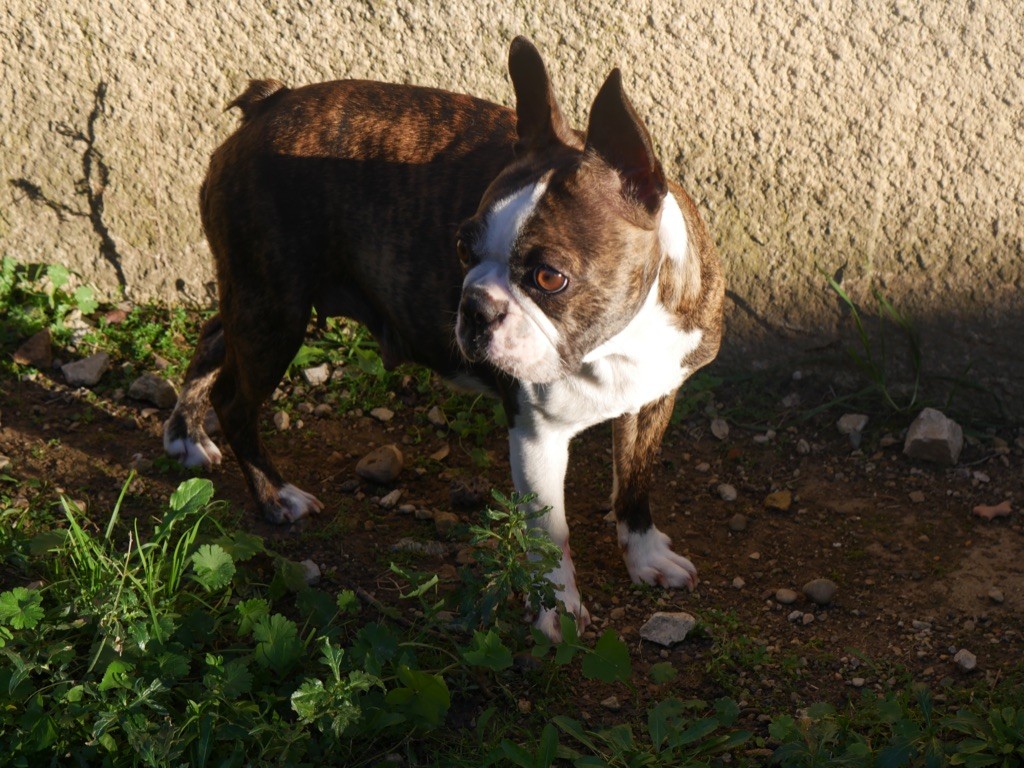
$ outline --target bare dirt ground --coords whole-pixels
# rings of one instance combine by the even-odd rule
[[[840,701],[860,688],[882,690],[909,679],[926,683],[941,696],[943,688],[1022,680],[1024,641],[1024,438],[1014,427],[971,430],[958,466],[949,468],[912,462],[901,453],[909,416],[882,423],[873,415],[859,450],[834,427],[839,410],[801,421],[794,394],[807,407],[828,397],[828,385],[812,374],[795,381],[788,373],[754,382],[762,405],[759,428],[742,428],[736,415],[725,440],[711,434],[707,406],[726,414],[750,397],[751,384],[720,386],[694,413],[672,425],[663,446],[652,501],[657,523],[698,566],[702,582],[692,593],[631,586],[614,541],[614,526],[605,520],[611,481],[609,427],[595,428],[574,441],[567,496],[579,582],[598,632],[611,625],[630,643],[637,673],[667,659],[681,671],[677,680],[661,687],[640,683],[642,694],[706,698],[724,690],[755,708],[789,708],[820,700]],[[457,528],[452,538],[441,538],[429,513],[454,510],[463,522],[476,522],[482,502],[453,508],[452,487],[461,483],[511,490],[504,432],[496,428],[482,445],[490,465],[473,463],[470,440],[428,422],[429,399],[410,386],[387,403],[396,415],[387,423],[360,412],[318,418],[309,412],[328,392],[314,388],[289,394],[291,426],[283,431],[274,427],[268,407],[265,422],[267,441],[285,476],[326,503],[324,513],[291,528],[276,528],[256,518],[236,465],[225,446],[225,465],[212,474],[219,497],[230,501],[227,524],[251,528],[293,559],[311,558],[324,569],[326,590],[360,586],[383,600],[395,599],[397,585],[387,566],[395,557],[455,581],[466,538]],[[115,370],[93,391],[69,389],[58,376],[0,380],[0,453],[9,458],[2,489],[12,506],[56,500],[59,492],[84,503],[97,526],[105,521],[132,467],[139,471],[125,506],[133,514],[156,517],[186,472],[163,460],[160,434],[167,412],[125,398]],[[655,610],[690,611],[709,627],[668,651],[639,640],[639,628]],[[379,488],[358,479],[354,466],[367,451],[389,442],[402,446],[406,466],[394,485]],[[391,545],[404,537],[445,542],[447,554],[434,558],[395,554]],[[839,586],[833,603],[820,608],[799,594],[806,581],[826,577]],[[581,711],[601,716],[605,688],[582,686],[576,700]],[[971,514],[976,505],[992,505],[1010,500],[1013,514],[988,521]],[[378,499],[395,488],[420,514],[382,509]],[[952,659],[963,648],[977,658],[977,669],[965,672]],[[766,498],[781,490],[792,494],[787,510],[766,506]],[[794,604],[782,605],[775,597],[781,587],[799,593]],[[734,486],[736,500],[722,500],[721,484]]]

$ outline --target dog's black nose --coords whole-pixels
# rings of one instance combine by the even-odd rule
[[[464,294],[461,302],[460,311],[464,320],[477,332],[483,331],[502,320],[506,316],[508,309],[508,300],[495,300],[481,292],[473,291]]]

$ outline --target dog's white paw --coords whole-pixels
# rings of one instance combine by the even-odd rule
[[[220,465],[222,460],[221,450],[204,434],[198,443],[187,436],[179,437],[172,436],[168,427],[165,427],[163,443],[166,453],[186,467],[210,469]]]
[[[310,514],[314,514],[323,510],[324,506],[316,497],[302,490],[291,484],[286,484],[278,491],[278,503],[273,509],[268,511],[268,516],[273,523],[292,523]]]
[[[619,541],[629,574],[634,583],[644,583],[669,587],[685,587],[692,590],[698,581],[696,568],[690,560],[674,552],[671,548],[671,539],[654,526],[642,533],[628,531],[624,524],[618,525]]]

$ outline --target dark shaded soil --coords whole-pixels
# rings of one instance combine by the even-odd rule
[[[840,701],[857,687],[884,690],[908,677],[940,689],[1022,679],[1024,615],[1024,442],[1013,428],[972,434],[955,469],[917,464],[902,456],[902,432],[910,417],[879,426],[874,416],[859,451],[835,429],[836,410],[804,422],[771,395],[758,420],[777,425],[774,436],[733,424],[726,440],[712,436],[704,410],[673,424],[664,444],[652,502],[658,524],[698,566],[702,582],[692,594],[631,586],[614,541],[614,526],[605,520],[611,481],[609,427],[596,428],[575,440],[567,496],[579,582],[598,632],[611,625],[629,642],[640,679],[651,664],[669,659],[681,674],[666,686],[639,683],[640,696],[624,702],[623,718],[646,704],[646,694],[706,698],[726,691],[760,712],[823,700]],[[285,530],[255,518],[235,462],[225,449],[225,466],[213,474],[219,497],[231,502],[227,522],[256,531],[294,559],[311,558],[324,569],[326,589],[360,586],[384,601],[396,599],[397,583],[387,567],[394,558],[457,580],[457,553],[465,547],[457,529],[447,558],[396,556],[390,546],[403,537],[438,540],[433,520],[381,508],[379,498],[395,487],[403,491],[401,502],[421,510],[452,511],[452,481],[510,490],[507,450],[502,430],[494,430],[482,445],[491,463],[482,469],[471,457],[474,440],[434,426],[426,419],[431,397],[409,386],[386,404],[397,414],[388,424],[358,412],[319,418],[303,411],[322,401],[327,389],[289,395],[292,428],[281,432],[266,418],[267,441],[286,478],[325,501],[325,513]],[[0,379],[0,453],[10,459],[2,491],[11,506],[55,500],[59,492],[85,503],[94,523],[103,523],[133,466],[139,470],[126,506],[130,513],[155,517],[186,472],[161,458],[162,412],[122,397],[114,371],[95,392],[70,390],[56,378]],[[669,651],[639,640],[639,628],[655,610],[688,610],[709,627]],[[750,388],[800,396],[807,405],[828,396],[812,375],[797,382],[786,376],[770,382],[719,387],[711,405],[723,414],[750,397]],[[369,449],[394,442],[405,452],[406,466],[396,485],[384,489],[356,481],[355,464]],[[834,603],[820,609],[801,597],[784,607],[774,597],[780,587],[797,591],[813,578],[831,578],[839,587]],[[593,683],[576,690],[577,709],[600,720],[609,686]],[[971,514],[974,506],[1011,500],[1013,515],[986,522]],[[793,499],[787,511],[766,508],[767,495],[788,489]],[[964,647],[977,657],[977,670],[964,673],[952,659]],[[736,487],[738,499],[724,502],[717,489],[723,482]],[[729,522],[738,512],[747,518],[744,531],[732,531]],[[476,509],[454,509],[465,523],[479,520]],[[428,458],[447,446],[449,453],[439,461]],[[13,574],[0,572],[6,587]]]

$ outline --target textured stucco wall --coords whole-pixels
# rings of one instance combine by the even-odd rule
[[[530,36],[545,56],[567,115],[584,125],[590,101],[610,67],[620,65],[637,110],[647,120],[668,171],[690,188],[718,240],[732,290],[726,356],[756,358],[821,345],[844,320],[820,272],[840,273],[849,292],[865,300],[876,286],[919,323],[936,363],[956,371],[972,360],[976,375],[1009,391],[1024,377],[1024,273],[1021,236],[1024,205],[1024,6],[1014,0],[814,2],[572,2],[565,0],[460,3],[345,0],[341,2],[53,0],[8,0],[0,14],[0,178],[0,251],[24,261],[62,261],[110,291],[124,278],[130,296],[207,302],[212,276],[194,202],[208,155],[238,119],[221,109],[253,77],[274,76],[290,84],[359,76],[434,85],[511,103],[505,65],[508,41],[518,32]]]

